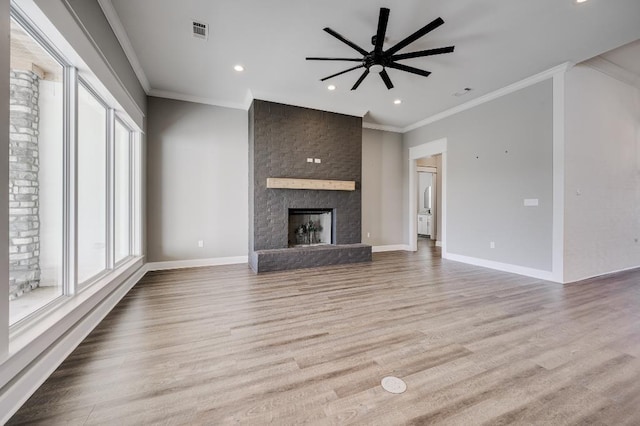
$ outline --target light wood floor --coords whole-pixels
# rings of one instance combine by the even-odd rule
[[[14,416],[10,423],[139,425],[144,424],[362,424],[546,424],[640,424],[640,271],[628,272],[566,286],[441,260],[435,247],[416,252],[375,253],[373,263],[255,275],[244,264],[148,274]],[[379,385],[382,376],[397,375],[408,383],[406,394],[388,394]]]

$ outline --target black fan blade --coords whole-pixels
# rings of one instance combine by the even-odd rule
[[[431,74],[431,72],[401,64],[393,62],[386,65],[388,67],[400,70],[419,75],[427,77]]]
[[[340,58],[320,57],[307,57],[304,59],[308,60],[325,61],[342,61],[361,62],[363,58]]]
[[[356,90],[357,88],[367,76],[369,74],[369,70],[367,69],[366,69],[351,89],[352,90]]]
[[[396,52],[410,44],[445,23],[440,17],[433,21],[409,36],[392,47],[385,52],[385,55],[388,56],[392,55]]]
[[[449,47],[438,48],[401,54],[391,56],[390,59],[393,61],[412,58],[429,56],[450,53],[454,51],[455,46],[447,46]]]
[[[376,36],[375,50],[373,51],[377,54],[381,54],[387,27],[390,10],[387,8],[380,8],[380,12],[378,26]]]
[[[393,88],[394,87],[385,69],[379,73],[386,86],[389,90]]]
[[[365,50],[354,43],[348,40],[338,33],[327,27],[323,29],[325,30],[324,31],[330,34],[339,40],[348,45],[360,53],[364,56],[368,55],[370,53]]]
[[[353,67],[348,69],[326,77],[321,79],[320,81],[324,81],[337,76],[351,71],[360,68],[361,68],[365,65],[358,65],[360,66]]]

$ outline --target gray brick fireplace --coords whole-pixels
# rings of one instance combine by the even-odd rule
[[[367,261],[371,261],[371,246],[361,244],[361,212],[362,118],[259,100],[254,100],[249,113],[249,264],[255,272],[263,272]],[[332,241],[322,245],[290,247],[289,214],[293,209],[310,210],[330,210],[332,214]],[[355,191],[267,188],[267,178],[288,178],[355,181]]]

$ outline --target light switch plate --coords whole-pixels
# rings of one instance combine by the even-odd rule
[[[313,158],[307,158],[306,162],[307,161],[309,163],[313,163]]]
[[[539,199],[535,198],[537,199],[524,199],[524,206],[530,207],[539,205]]]
[[[316,159],[315,157],[314,162],[319,164],[320,162],[321,164],[321,159],[317,158]]]

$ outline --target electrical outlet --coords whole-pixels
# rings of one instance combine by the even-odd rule
[[[313,163],[313,158],[308,158],[306,159],[307,163]]]
[[[370,238],[371,236],[370,232],[367,233],[367,238]]]
[[[495,248],[495,242],[491,241],[489,244],[490,248],[493,249]]]
[[[199,248],[203,248],[204,246],[204,241],[202,240],[198,240],[198,246]]]
[[[321,159],[317,158],[315,158],[314,161],[315,163],[319,164],[321,163]]]

